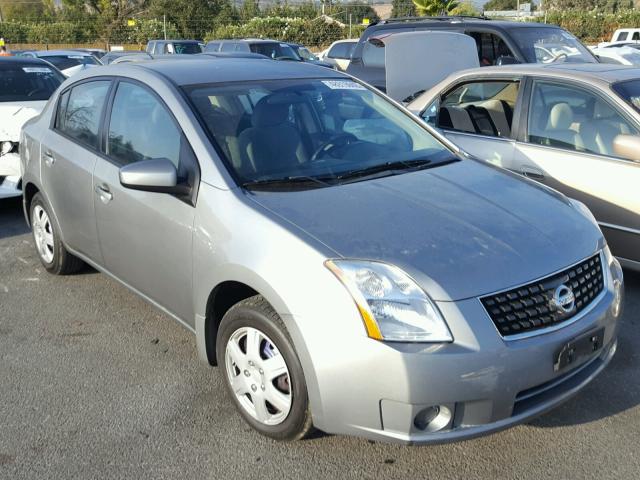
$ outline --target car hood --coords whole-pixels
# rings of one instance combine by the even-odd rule
[[[574,208],[565,197],[542,186],[472,160],[465,160],[436,168],[339,186],[292,192],[250,192],[248,197],[284,220],[283,224],[293,230],[300,229],[343,257],[384,261],[399,266],[412,276],[435,301],[453,301],[486,294],[526,283],[553,273],[585,258],[604,246],[604,240],[598,228]]]
[[[100,65],[86,64],[79,64],[60,71],[67,77],[72,77],[72,76],[85,70],[93,68],[98,66]]]
[[[48,101],[35,101],[31,102],[0,102],[0,141],[10,141],[15,142],[19,141],[20,131],[23,125],[30,119],[40,114],[47,102]]]

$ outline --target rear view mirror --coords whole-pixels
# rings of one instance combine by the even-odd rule
[[[504,55],[499,57],[496,61],[496,66],[512,65],[518,64],[522,63],[512,56],[508,55],[506,56]]]
[[[630,135],[617,135],[613,141],[613,149],[616,156],[629,160],[640,162],[640,136]]]
[[[177,172],[176,168],[172,162],[165,158],[160,158],[131,163],[120,168],[119,173],[120,182],[124,187],[137,190],[157,192],[174,193],[178,193],[177,176]]]

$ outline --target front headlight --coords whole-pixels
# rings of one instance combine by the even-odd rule
[[[435,305],[426,294],[407,274],[397,267],[380,262],[349,260],[329,260],[324,263],[345,286],[353,298],[361,315],[369,337],[380,340],[406,342],[452,342],[453,338],[445,322]]]
[[[611,310],[614,316],[619,316],[622,307],[623,295],[623,273],[622,268],[619,262],[612,254],[607,244],[604,250],[605,261],[613,278],[613,290],[614,298],[611,306]]]
[[[596,226],[600,228],[598,223],[596,219],[592,213],[587,206],[583,203],[575,199],[569,198],[569,200],[573,207]]]

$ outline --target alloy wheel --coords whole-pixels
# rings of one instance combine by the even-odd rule
[[[36,205],[33,211],[32,226],[37,249],[39,254],[44,261],[49,264],[53,262],[54,256],[54,239],[52,225],[46,210],[39,205]]]
[[[252,418],[263,424],[272,426],[282,423],[290,413],[292,404],[292,392],[288,367],[284,358],[275,345],[263,332],[251,327],[243,327],[238,329],[232,334],[227,343],[225,355],[225,365],[228,379],[231,389],[242,407]]]

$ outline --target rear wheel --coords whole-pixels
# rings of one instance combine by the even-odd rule
[[[285,326],[281,319],[265,299],[259,295],[239,302],[226,313],[221,323],[217,340],[217,349],[218,364],[224,371],[225,382],[229,393],[245,421],[259,432],[274,439],[287,441],[301,439],[311,431],[312,423],[303,371]]]
[[[32,231],[37,252],[41,262],[47,271],[54,274],[63,275],[73,273],[83,268],[84,262],[68,252],[62,243],[58,228],[53,219],[46,204],[39,192],[33,198],[30,207],[30,216]]]

